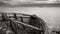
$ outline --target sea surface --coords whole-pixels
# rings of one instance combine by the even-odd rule
[[[53,26],[59,26],[60,28],[60,7],[0,7],[0,12],[13,13],[22,13],[27,14],[36,15],[44,20],[47,24],[51,24],[52,26],[50,28]]]

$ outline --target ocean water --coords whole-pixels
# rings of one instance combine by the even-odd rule
[[[45,22],[52,25],[59,26],[60,26],[60,7],[0,7],[0,12],[13,13],[22,13],[27,14],[36,15],[41,18],[44,19]]]

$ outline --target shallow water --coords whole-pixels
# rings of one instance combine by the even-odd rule
[[[50,24],[57,26],[60,26],[60,14],[59,16],[60,12],[60,7],[0,7],[0,12],[5,12],[9,13],[7,12],[12,13],[22,13],[31,14],[35,14],[46,21],[49,25]]]

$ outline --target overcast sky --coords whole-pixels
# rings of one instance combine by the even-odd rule
[[[0,2],[2,2],[8,4],[19,4],[23,2],[33,2],[36,3],[34,1],[48,1],[52,2],[53,1],[58,1],[56,0],[0,0]],[[37,2],[37,3],[38,3],[39,2]],[[45,2],[43,2],[43,3],[44,3]]]

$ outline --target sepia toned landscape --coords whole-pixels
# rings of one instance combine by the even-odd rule
[[[38,16],[39,18],[42,18],[46,23],[48,27],[48,34],[58,34],[58,32],[60,33],[60,0],[58,1],[57,0],[53,0],[53,1],[52,0],[49,0],[49,2],[46,0],[42,2],[38,0],[38,1],[35,1],[34,0],[31,2],[31,0],[28,1],[26,0],[24,1],[24,0],[13,0],[11,1],[10,0],[7,2],[7,0],[6,0],[6,2],[4,0],[0,0],[0,12],[2,12],[2,13],[23,13],[23,14],[35,15]],[[0,27],[1,29],[2,27]],[[2,25],[4,25],[2,24]],[[9,28],[8,28],[9,29]],[[9,31],[9,30],[8,30]],[[23,34],[23,33],[22,34]]]

